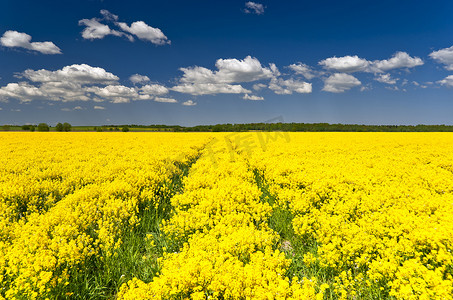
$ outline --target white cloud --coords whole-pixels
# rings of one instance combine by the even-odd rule
[[[453,87],[453,75],[450,75],[448,76],[442,80],[438,81],[438,83],[440,83],[442,85],[449,87]]]
[[[373,66],[380,71],[386,71],[399,68],[411,68],[425,64],[422,59],[418,57],[411,57],[408,53],[399,51],[394,54],[390,59],[386,60],[382,60],[373,62]]]
[[[301,75],[307,79],[308,80],[312,79],[312,78],[316,77],[313,70],[307,65],[299,62],[300,63],[288,65],[290,66],[287,67],[294,71],[297,75]]]
[[[258,59],[248,56],[242,60],[234,59],[218,59],[215,64],[218,70],[217,72],[206,68],[197,66],[186,68],[180,68],[181,71],[184,72],[183,77],[179,80],[183,83],[212,83],[216,84],[249,82],[264,79],[269,79],[273,77],[278,70],[273,64],[270,68],[268,68],[262,66]]]
[[[111,13],[107,10],[103,9],[100,11],[101,15],[103,15],[105,20],[110,21],[118,21],[119,17],[118,16]]]
[[[122,22],[116,24],[124,31],[136,35],[139,39],[151,42],[152,43],[158,45],[170,44],[171,43],[168,39],[159,28],[154,28],[148,25],[142,21],[132,22],[130,28],[126,23]]]
[[[0,88],[0,100],[5,101],[10,98],[16,98],[23,102],[29,102],[37,98],[41,98],[45,95],[40,89],[34,86],[24,82],[19,83],[10,83],[5,86]]]
[[[322,90],[325,91],[329,92],[338,93],[345,92],[345,91],[357,86],[361,85],[361,83],[358,79],[351,75],[343,73],[335,73],[324,80],[324,86]]]
[[[118,22],[119,17],[106,10],[101,10],[100,12],[103,17],[102,19],[98,18],[86,19],[79,20],[79,26],[86,26],[82,33],[82,38],[92,40],[101,39],[108,35],[123,36],[127,38],[132,42],[135,40],[132,34],[142,40],[148,41],[154,44],[159,45],[170,44],[171,42],[159,28],[155,28],[148,25],[142,21],[133,22],[130,27],[124,22]],[[117,27],[119,29],[117,30],[110,28],[110,26],[101,22],[108,22]]]
[[[91,40],[98,39],[102,39],[106,36],[108,35],[121,36],[125,34],[118,31],[112,29],[107,25],[100,23],[98,19],[94,18],[91,19],[85,19],[79,20],[78,24],[81,26],[86,26],[84,30],[82,32],[82,38]]]
[[[167,103],[176,103],[179,102],[175,99],[171,98],[160,97],[156,97],[155,96],[154,101],[158,102]]]
[[[109,85],[102,88],[96,87],[92,87],[86,90],[91,92],[104,99],[110,100],[113,103],[127,103],[134,99],[138,99],[139,97],[137,91],[133,88],[128,87],[120,85]]]
[[[264,100],[264,98],[259,96],[246,94],[243,97],[244,100],[251,100],[255,101]]]
[[[105,107],[101,106],[94,106],[93,108],[96,110],[105,110]]]
[[[263,67],[258,59],[248,56],[242,60],[234,59],[218,59],[215,64],[218,70],[214,71],[206,68],[197,66],[186,68],[179,68],[185,74],[179,79],[180,83],[171,89],[175,91],[195,95],[201,95],[225,93],[237,94],[242,93],[252,93],[238,84],[234,85],[231,83],[236,83],[249,82],[272,78],[280,74],[276,66],[272,64],[268,67]]]
[[[169,91],[167,87],[157,84],[147,84],[149,85],[145,85],[140,88],[140,93],[143,95],[164,95],[168,93]]]
[[[292,94],[293,92],[300,93],[311,93],[312,91],[312,84],[303,81],[295,80],[291,78],[286,80],[281,79],[273,78],[270,83],[269,85],[269,89],[273,90],[275,94]]]
[[[16,99],[22,102],[28,102],[33,100],[62,101],[60,102],[79,101],[92,101],[96,102],[109,101],[113,103],[126,103],[137,100],[152,100],[158,95],[166,95],[169,91],[167,87],[157,84],[149,84],[138,87],[129,87],[118,84],[119,77],[101,68],[91,66],[83,64],[77,65],[66,66],[59,70],[53,71],[43,69],[35,71],[30,69],[16,75],[16,77],[28,79],[30,82],[11,83],[0,88],[0,101],[6,101],[9,99]]]
[[[135,74],[131,76],[130,75],[129,79],[132,83],[137,84],[143,84],[150,81],[149,77],[143,75]]]
[[[257,14],[259,15],[264,14],[264,8],[263,4],[252,2],[250,1],[245,3],[245,7],[244,12],[249,13]]]
[[[392,87],[389,86],[385,87],[385,88],[392,91],[400,91],[400,89],[396,86],[390,86]],[[407,90],[402,90],[405,91]]]
[[[360,58],[356,55],[354,56],[334,57],[328,58],[319,62],[319,66],[320,65],[327,69],[334,70],[340,72],[344,72],[349,73],[361,71],[366,71],[370,64],[370,62],[365,59]]]
[[[181,93],[185,93],[193,95],[213,95],[222,93],[227,94],[232,94],[251,93],[251,91],[244,88],[240,85],[221,84],[209,83],[197,83],[193,84],[181,84],[173,87],[170,89]]]
[[[194,106],[198,104],[192,100],[188,100],[184,102],[183,101],[182,105],[187,106]]]
[[[35,71],[30,69],[25,70],[19,77],[24,77],[34,82],[58,82],[65,81],[75,83],[89,83],[93,84],[98,83],[108,83],[117,81],[120,79],[117,76],[107,71],[102,68],[96,67],[92,67],[88,65],[84,64],[77,65],[76,63],[72,65],[63,67],[62,69],[55,71],[51,71],[43,69]]]
[[[0,107],[0,111],[4,109]]]
[[[254,90],[258,91],[262,89],[267,87],[267,85],[260,83],[256,84],[254,84],[253,87]]]
[[[62,54],[61,49],[52,42],[31,42],[32,37],[28,34],[15,31],[6,31],[0,39],[0,44],[5,47],[13,48],[17,47],[39,52],[43,54]]]
[[[391,75],[387,73],[388,74],[378,74],[375,78],[376,81],[383,83],[394,85],[398,79],[391,78]]]
[[[440,49],[442,50],[435,51],[429,54],[430,57],[440,63],[445,64],[445,68],[448,70],[453,71],[453,46],[449,48]]]
[[[367,91],[371,89],[370,87],[366,86],[362,86],[360,89],[361,92]]]
[[[360,72],[382,73],[393,69],[404,68],[411,68],[425,64],[420,57],[412,57],[406,52],[398,51],[390,59],[384,60],[369,61],[365,59],[359,58],[356,54],[355,56],[333,57],[325,59],[318,63],[327,69],[345,73]]]

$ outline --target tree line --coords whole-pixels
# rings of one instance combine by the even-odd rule
[[[201,125],[189,127],[174,125],[120,125],[123,126],[127,126],[131,128],[142,129],[151,128],[157,131],[192,132],[231,132],[264,131],[279,131],[302,132],[453,132],[453,125],[371,125],[349,124],[310,123],[247,123],[245,124],[229,124]]]
[[[46,132],[50,131],[50,126],[46,123],[40,123],[37,125],[23,125],[22,124],[21,129],[27,131],[35,131]],[[72,130],[72,125],[66,122],[64,123],[57,123],[55,127],[55,131],[62,132],[68,132]]]
[[[259,131],[279,131],[302,132],[453,132],[453,125],[371,125],[349,124],[310,123],[309,123],[248,123],[244,124],[227,124],[205,125],[191,126],[169,125],[106,125],[90,127],[84,126],[76,127],[75,130],[82,131],[94,131],[98,132],[115,131],[127,132],[131,130],[136,131],[149,131],[190,132],[236,132]],[[21,130],[34,131],[50,131],[50,126],[44,122],[37,125],[25,125],[21,126]],[[72,131],[74,129],[70,123],[58,123],[55,127],[55,131],[64,132]],[[8,125],[3,125],[2,130],[7,131],[14,126]]]

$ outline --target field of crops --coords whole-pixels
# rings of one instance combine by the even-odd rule
[[[453,299],[453,133],[293,133],[271,132],[229,133],[40,133],[0,132],[0,295],[0,299],[350,299]]]

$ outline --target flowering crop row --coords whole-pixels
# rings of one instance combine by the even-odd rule
[[[70,276],[94,256],[101,261],[113,255],[122,242],[123,230],[133,227],[140,222],[137,212],[140,203],[152,208],[158,205],[156,195],[165,193],[166,183],[177,170],[173,162],[183,162],[198,154],[196,149],[206,138],[202,136],[180,137],[178,141],[168,142],[169,135],[154,134],[152,139],[135,134],[128,135],[114,134],[107,135],[78,133],[58,134],[47,133],[38,135],[7,133],[1,135],[0,180],[0,297],[28,299],[54,297],[64,292],[68,295],[78,291],[69,291],[65,288],[71,280]]]
[[[306,133],[291,135],[293,141],[289,144],[275,143],[270,145],[268,151],[259,153],[252,157],[252,163],[265,179],[272,193],[276,195],[279,207],[288,205],[294,217],[292,223],[295,234],[302,239],[315,241],[317,250],[304,253],[304,262],[335,273],[331,284],[340,298],[380,298],[394,297],[398,299],[453,299],[453,138],[452,134],[376,133],[340,133],[332,134]]]
[[[261,191],[257,187],[253,173],[249,168],[245,156],[230,154],[224,143],[219,143],[214,149],[216,164],[212,164],[212,153],[205,153],[193,166],[186,180],[184,193],[173,197],[172,201],[175,211],[173,217],[163,224],[163,229],[169,239],[183,241],[183,246],[176,252],[165,252],[161,260],[161,272],[151,283],[145,283],[138,279],[133,279],[122,287],[119,295],[119,299],[279,299],[311,299],[323,297],[323,291],[315,290],[315,282],[306,278],[288,280],[285,274],[290,262],[276,247],[278,237],[274,231],[268,227],[267,220],[272,211],[271,205],[260,200]]]

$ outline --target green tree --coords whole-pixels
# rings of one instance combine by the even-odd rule
[[[61,132],[63,131],[63,124],[61,123],[57,123],[56,128],[55,126],[56,131]]]
[[[123,127],[122,130],[122,132],[129,132],[129,128],[127,127]]]
[[[35,131],[35,125],[31,125],[30,127],[30,131],[33,132]]]
[[[63,131],[67,132],[71,131],[72,127],[72,125],[66,122],[64,124],[63,122],[62,128],[63,126]]]
[[[50,130],[50,126],[49,128],[48,124],[44,123],[39,123],[41,124],[38,124],[37,130],[41,132],[45,132]]]

